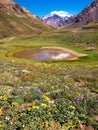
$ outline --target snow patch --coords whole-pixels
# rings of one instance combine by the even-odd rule
[[[43,17],[43,21],[44,20],[55,15],[57,15],[63,18],[72,16],[73,15],[68,12],[64,11],[51,11],[53,12],[49,12],[51,13]]]
[[[54,11],[50,13],[52,14],[56,14],[60,16],[61,17],[69,17],[73,15],[68,12],[64,11]]]

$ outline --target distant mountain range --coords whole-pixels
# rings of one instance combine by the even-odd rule
[[[64,11],[55,11],[53,12],[52,12],[44,17],[42,18],[47,24],[57,28],[58,27],[62,27],[70,22],[71,19],[73,19],[73,16],[66,14],[66,12],[64,13]],[[61,15],[61,12],[63,12],[62,14],[64,15]],[[60,13],[59,14],[59,12],[60,12]]]
[[[43,22],[40,18],[33,14],[32,14],[27,10],[11,0],[0,0],[0,38],[4,38],[4,37],[17,35],[30,34],[37,34],[42,32],[46,30],[50,30],[52,28],[50,27]]]
[[[93,22],[97,22],[98,20],[98,0],[95,1],[91,3],[91,4],[78,14],[74,16],[71,16],[69,17],[65,15],[65,18],[63,15],[63,17],[59,15],[55,14],[50,15],[52,14],[50,14],[44,17],[43,19],[47,24],[52,26],[55,27],[63,27],[68,25],[71,24],[83,25]]]

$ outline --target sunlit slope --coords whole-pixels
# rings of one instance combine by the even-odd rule
[[[32,14],[24,8],[17,4],[11,1],[10,0],[10,4],[8,0],[6,2],[5,2],[1,0],[0,1],[0,38],[7,37],[7,36],[11,36],[23,34],[37,34],[47,30],[50,30],[51,28],[38,18],[38,17],[33,14]],[[8,1],[8,4],[7,2]]]

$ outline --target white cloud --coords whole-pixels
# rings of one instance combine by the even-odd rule
[[[62,53],[60,54],[56,55],[58,56],[52,56],[52,59],[59,60],[60,59],[69,58],[71,55],[67,53]]]
[[[43,17],[43,20],[48,19],[46,18],[51,17],[55,14],[61,17],[69,17],[73,15],[68,12],[64,11],[53,11],[51,12],[49,13],[51,14],[47,14],[47,15]]]
[[[68,12],[62,11],[54,11],[50,13],[50,14],[54,15],[52,14],[56,14],[62,17],[67,17],[65,16],[69,17],[73,15]]]

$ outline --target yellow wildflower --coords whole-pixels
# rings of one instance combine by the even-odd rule
[[[70,109],[77,109],[75,107],[71,105],[72,106],[67,107]]]
[[[12,106],[18,106],[19,105],[18,102],[12,102]]]
[[[2,121],[0,121],[0,129],[2,126]]]
[[[0,116],[3,115],[3,111],[0,107]]]
[[[95,91],[98,92],[98,89]]]
[[[26,115],[26,113],[21,113],[20,116],[21,117]]]
[[[72,122],[68,122],[67,124],[69,128],[74,128],[75,127]]]
[[[32,109],[39,109],[39,106],[32,106]]]
[[[8,99],[6,95],[4,95],[3,98],[4,101],[8,101],[6,100]]]
[[[47,92],[47,95],[50,95],[50,92]]]
[[[37,86],[36,82],[35,84],[34,82],[34,86]]]
[[[54,86],[51,86],[51,89],[54,89]]]
[[[4,96],[0,96],[0,100],[6,101],[7,100],[7,96],[5,94]]]
[[[47,106],[47,104],[41,104],[41,107],[42,105],[45,109]]]
[[[77,96],[80,96],[81,94],[77,92]]]
[[[30,112],[31,111],[31,107],[27,108],[27,111]]]
[[[74,124],[72,122],[68,122],[68,125],[71,126]]]
[[[0,100],[2,100],[2,97],[4,96],[0,96]]]
[[[44,96],[45,100],[48,102],[50,102],[50,98],[46,96]]]
[[[51,105],[54,107],[56,107],[56,104]]]

